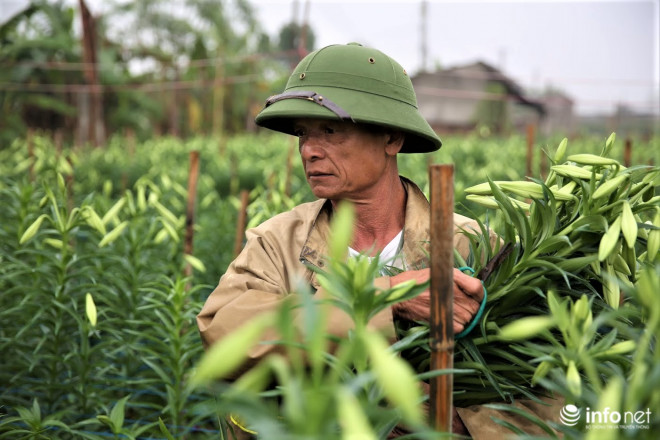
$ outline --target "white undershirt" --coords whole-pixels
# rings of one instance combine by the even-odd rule
[[[401,246],[403,229],[383,248],[383,249],[379,257],[379,262],[388,266],[403,269],[403,262],[399,253]],[[355,257],[361,254],[349,246],[349,257]],[[373,257],[369,257],[370,261]]]

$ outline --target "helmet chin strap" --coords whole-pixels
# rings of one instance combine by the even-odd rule
[[[266,100],[265,107],[267,107],[276,102],[287,99],[302,99],[311,101],[328,109],[337,115],[342,120],[350,122],[355,122],[350,115],[350,114],[332,101],[312,91],[291,91],[280,94],[271,96]]]

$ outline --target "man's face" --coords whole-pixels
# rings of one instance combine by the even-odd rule
[[[316,197],[337,200],[343,199],[357,201],[375,195],[380,180],[396,154],[388,144],[390,137],[385,131],[379,132],[370,131],[354,123],[320,119],[297,119],[294,124],[294,133],[299,139],[299,149],[307,181]]]

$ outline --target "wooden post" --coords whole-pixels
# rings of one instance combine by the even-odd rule
[[[196,201],[198,174],[199,176],[199,151],[190,151],[190,167],[188,183],[188,195],[186,215],[186,230],[184,244],[184,254],[192,255],[193,251],[194,225],[194,213]],[[190,264],[187,264],[184,271],[184,275],[188,277],[192,275],[192,268]]]
[[[454,195],[453,175],[454,171],[453,165],[444,164],[430,166],[431,220],[430,226],[431,252],[430,264],[431,263],[430,297],[431,313],[430,322],[431,366],[432,370],[453,368],[454,333],[453,335],[453,244],[454,227],[453,223]],[[432,377],[430,384],[430,421],[437,431],[451,432],[452,424],[452,412],[453,374],[448,374]]]
[[[534,124],[530,123],[527,126],[527,146],[526,169],[526,176],[529,177],[533,175],[533,170],[532,170],[534,147],[535,128]]]
[[[237,223],[235,240],[234,251],[234,257],[238,256],[241,251],[243,242],[243,236],[245,232],[247,215],[247,209],[249,202],[249,191],[245,189],[241,191],[241,206],[239,211],[239,215]]]
[[[629,137],[625,139],[624,150],[624,157],[623,161],[625,167],[630,167],[632,160],[632,141]]]
[[[102,90],[100,84],[97,66],[96,20],[91,14],[84,0],[79,0],[79,5],[81,13],[83,37],[82,43],[84,67],[84,77],[88,86],[85,99],[89,99],[91,103],[89,110],[90,115],[87,127],[86,141],[90,141],[96,146],[100,146],[105,140],[103,116]]]

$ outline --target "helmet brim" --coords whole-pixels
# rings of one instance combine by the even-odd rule
[[[300,90],[307,90],[312,91],[331,100],[350,115],[354,122],[378,125],[402,131],[406,137],[400,153],[424,153],[438,150],[442,144],[440,139],[416,108],[405,102],[386,96],[335,87],[313,86],[306,88],[291,88],[287,91]],[[273,130],[293,135],[293,120],[300,118],[341,119],[330,110],[312,101],[301,99],[282,99],[264,108],[255,119],[257,125]]]

